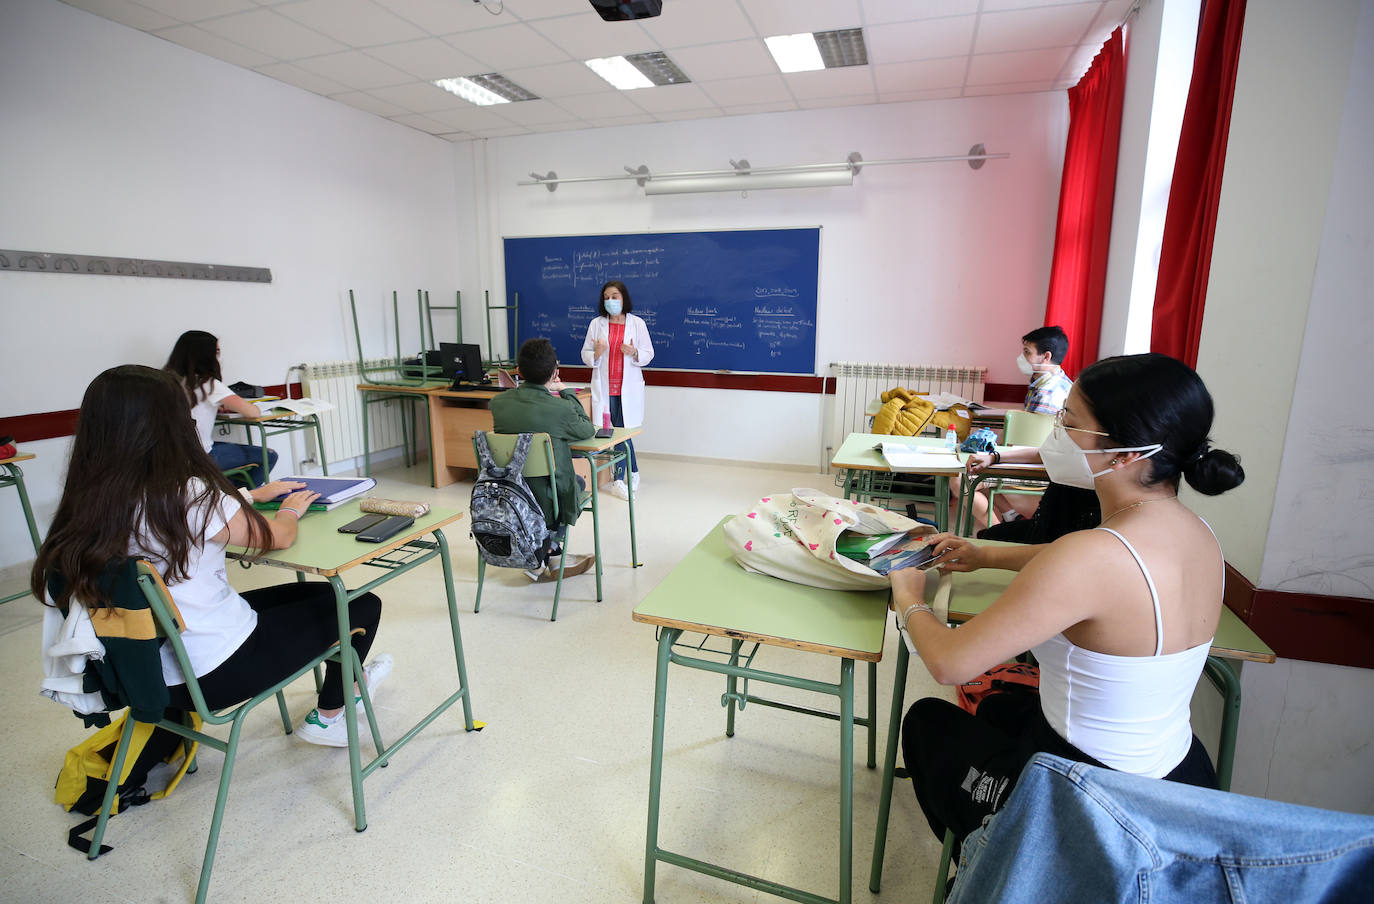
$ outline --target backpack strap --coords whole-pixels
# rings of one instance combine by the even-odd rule
[[[532,433],[520,433],[518,437],[512,456],[506,467],[514,474],[521,474],[523,470],[532,442]]]

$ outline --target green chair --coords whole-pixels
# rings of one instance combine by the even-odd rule
[[[547,477],[552,487],[557,485],[553,445],[547,433],[534,433],[526,462],[521,472],[524,477]],[[510,461],[520,434],[502,434],[489,431],[485,435],[490,453],[495,464],[500,467]],[[558,575],[550,620],[556,621],[566,562],[567,535],[565,530],[563,540],[564,554],[559,557]],[[588,506],[592,495],[588,489],[579,493],[578,504],[582,511],[593,511],[593,530],[596,537],[596,548],[599,554],[599,526],[596,512]],[[478,558],[478,585],[474,605],[474,613],[479,612],[486,562],[479,549]],[[559,523],[558,495],[556,491],[551,494],[553,498],[553,511],[545,514],[555,523]],[[474,437],[474,455],[480,457]],[[600,595],[598,581],[598,603]]]
[[[1003,441],[1005,445],[1026,446],[1039,446],[1054,428],[1055,418],[1051,415],[1028,412],[1023,410],[1008,410]],[[989,511],[993,511],[993,502],[997,494],[1012,495],[1043,495],[1047,481],[1019,479],[1012,480],[997,479],[988,483],[988,497]]]
[[[235,477],[242,478],[247,484],[249,489],[257,488],[258,484],[254,476],[259,467],[257,464],[250,464],[222,470],[223,475],[233,483]]]
[[[282,689],[326,660],[335,659],[342,653],[354,657],[354,674],[363,675],[362,668],[351,645],[335,643],[283,680],[238,705],[215,711],[207,706],[180,636],[180,614],[161,576],[147,561],[130,559],[137,570],[137,580],[155,620],[158,634],[165,636],[187,681],[187,689],[203,722],[208,725],[230,724],[229,738],[225,741],[164,717],[157,725],[182,737],[222,752],[225,757],[195,900],[199,904],[206,899],[237,749],[246,715],[257,705],[275,696],[285,734],[291,734],[292,728]],[[96,859],[101,851],[101,843],[117,791],[118,782],[112,780],[108,785],[91,842],[88,859]],[[111,775],[121,774],[135,724],[134,718],[128,718],[115,752]],[[376,748],[380,754],[384,747],[375,720],[370,694],[365,684],[360,682],[361,693]]]

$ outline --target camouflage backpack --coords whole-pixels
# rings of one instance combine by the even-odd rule
[[[520,434],[509,462],[504,466],[497,466],[492,458],[485,433],[479,430],[474,437],[480,471],[472,492],[470,503],[471,534],[483,559],[490,565],[530,570],[540,568],[547,553],[546,540],[549,534],[544,514],[522,474],[532,441],[532,434]]]

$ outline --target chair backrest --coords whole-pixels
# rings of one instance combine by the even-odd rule
[[[1004,433],[1004,445],[1038,446],[1048,437],[1054,426],[1055,419],[1052,415],[1028,412],[1023,410],[1009,410],[1006,415],[1006,421]]]
[[[198,713],[203,720],[215,724],[226,721],[215,716],[214,712],[207,707],[187,652],[181,638],[183,620],[170,592],[158,571],[146,559],[136,559],[137,580],[156,622],[158,635],[163,637],[172,650],[179,667],[186,680],[186,686]]]
[[[547,433],[533,433],[529,453],[521,473],[526,477],[555,477],[556,469],[552,443]],[[495,463],[499,466],[504,466],[511,459],[519,434],[505,434],[488,431],[486,437],[489,450]]]

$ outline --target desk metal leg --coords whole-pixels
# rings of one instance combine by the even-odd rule
[[[935,480],[935,487],[934,494],[936,499],[934,507],[934,512],[937,530],[941,532],[949,531],[949,477],[945,475],[936,475]]]
[[[42,541],[39,536],[29,498],[26,489],[21,468],[16,464],[11,463],[1,466],[4,476],[0,476],[0,486],[13,485],[17,490],[35,554],[40,550]],[[4,597],[0,597],[0,605],[29,595],[29,589],[24,589]]]
[[[315,414],[310,416],[314,431],[317,443],[317,451],[319,458],[319,463],[321,470],[323,476],[328,476],[328,460],[319,415]]]
[[[351,632],[347,589],[339,576],[330,576],[328,579],[335,593],[340,642],[341,683],[344,690],[344,714],[347,731],[351,782],[355,815],[355,830],[362,833],[367,827],[366,820],[360,745],[356,709],[351,700],[352,690],[356,678],[353,667],[354,661],[349,640]]]
[[[264,424],[260,423],[256,425],[259,431],[259,443],[262,455],[261,461],[262,467],[262,476],[260,485],[264,485],[270,481],[269,449],[267,429]]]
[[[869,887],[872,892],[879,893],[888,827],[897,752],[903,712],[905,688],[910,656],[903,641],[899,638],[885,755]]]
[[[442,531],[436,530],[433,535],[439,546],[442,569],[448,607],[455,658],[464,713],[465,730],[471,731],[475,729],[460,628],[448,542]]]
[[[667,677],[669,663],[673,644],[681,634],[680,629],[666,629],[661,630],[657,656],[651,754],[651,768],[648,808],[643,904],[653,904],[658,850],[658,832],[660,805]]]
[[[1209,656],[1205,662],[1204,673],[1223,697],[1222,718],[1216,768],[1219,788],[1224,791],[1230,790],[1236,741],[1241,704],[1241,689],[1239,679],[1230,664],[1220,657]]]
[[[742,699],[737,692],[737,676],[731,672],[727,678],[726,704],[727,708],[727,718],[726,737],[734,737],[736,702]],[[731,638],[731,653],[729,662],[732,667],[738,666],[739,660],[739,654],[742,644],[741,639]]]
[[[875,755],[876,739],[877,704],[876,692],[877,676],[877,662],[868,662],[868,723],[867,768],[872,769],[876,767]]]
[[[844,658],[841,662],[840,693],[840,731],[842,774],[840,816],[840,871],[839,904],[850,904],[852,897],[852,841],[854,742],[853,734],[854,722],[854,659]]]
[[[370,393],[365,390],[360,390],[362,398],[361,410],[362,414],[362,429],[364,448],[364,477],[371,477],[370,462],[370,441],[369,418],[368,410],[371,402]]]
[[[636,527],[634,501],[633,472],[629,472],[628,454],[626,453],[627,478],[626,483],[628,511],[632,554],[631,559],[632,568],[641,566],[637,556]]]
[[[603,569],[603,563],[600,543],[599,520],[599,510],[598,473],[594,453],[584,453],[589,466],[590,490],[590,496],[593,518],[596,589],[598,602],[602,601],[603,597],[602,583]]]

